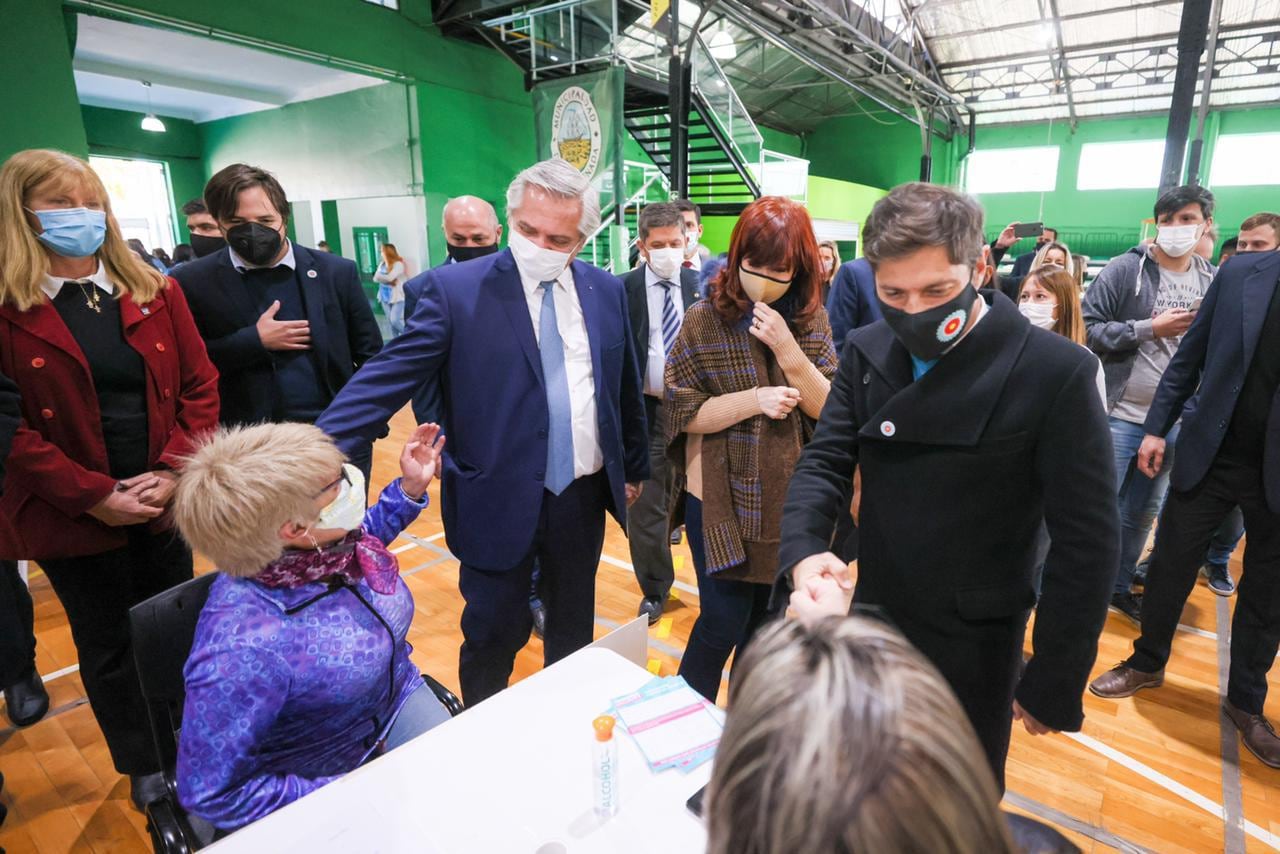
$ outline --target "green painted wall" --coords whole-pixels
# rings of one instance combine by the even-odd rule
[[[444,259],[446,251],[442,222],[443,206],[450,197],[465,194],[480,196],[494,205],[500,219],[505,222],[505,188],[519,171],[536,159],[532,97],[518,88],[519,101],[483,97],[440,86],[419,86],[417,90],[418,113],[420,117],[423,180],[426,190],[428,232],[431,257]],[[494,87],[500,86],[500,74],[492,77]]]
[[[417,135],[411,122],[407,86],[388,83],[271,109],[200,124],[206,172],[211,175],[231,163],[244,162],[266,168],[276,174],[292,199],[306,200],[401,195],[413,192],[418,168],[407,140]]]
[[[163,116],[166,133],[144,132],[139,125],[144,114],[82,105],[81,110],[85,134],[92,154],[162,161],[167,165],[172,193],[174,209],[179,227],[179,242],[188,240],[189,236],[180,209],[185,202],[202,194],[205,178],[200,132],[196,124],[188,120]]]
[[[430,22],[430,0],[399,0],[399,11],[356,0],[314,0],[264,3],[260,0],[220,0],[203,4],[180,0],[124,0],[120,6],[311,52],[315,55],[356,62],[397,72],[417,82],[428,83],[520,103],[527,101],[521,70],[491,47],[445,38]]]
[[[915,125],[895,117],[891,121],[880,116],[872,117],[858,115],[828,119],[805,138],[805,155],[810,161],[810,174],[877,187],[892,187],[898,184],[919,179],[921,134]]]
[[[1066,123],[978,128],[975,145],[979,150],[1048,145],[1060,146],[1056,188],[1043,197],[1043,221],[1064,231],[1064,237],[1105,245],[1104,236],[1120,243],[1135,244],[1141,232],[1141,221],[1152,216],[1156,189],[1079,191],[1076,187],[1081,147],[1086,143],[1164,139],[1167,123],[1165,116],[1147,116],[1080,122],[1074,134]],[[1240,222],[1252,213],[1280,207],[1280,187],[1270,186],[1213,188],[1209,182],[1214,142],[1219,134],[1280,131],[1280,108],[1210,113],[1206,128],[1206,143],[1200,180],[1216,194],[1218,221],[1223,238],[1236,234]],[[1041,193],[982,194],[978,197],[986,210],[988,232],[993,235],[1009,221],[1035,219],[1041,215]]]
[[[56,148],[81,156],[87,155],[89,148],[82,123],[71,65],[71,46],[60,3],[55,0],[0,0],[0,19],[5,22],[0,38],[0,106],[0,163],[15,152],[30,148]]]

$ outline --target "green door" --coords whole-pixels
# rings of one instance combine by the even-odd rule
[[[372,277],[382,262],[381,246],[389,241],[388,229],[384,227],[354,227],[353,232],[356,251],[356,260],[359,273],[367,295],[372,300],[376,300],[377,286]]]

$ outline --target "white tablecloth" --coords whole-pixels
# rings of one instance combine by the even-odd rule
[[[530,677],[463,714],[208,849],[217,852],[294,852],[349,854],[400,852],[458,852],[564,854],[651,852],[701,854],[706,846],[703,824],[686,810],[684,801],[710,779],[710,763],[686,775],[674,770],[653,775],[628,737],[619,733],[621,811],[602,823],[592,811],[592,721],[615,697],[634,691],[653,676],[609,650],[588,648]]]

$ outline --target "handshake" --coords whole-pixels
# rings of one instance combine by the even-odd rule
[[[807,625],[829,616],[844,616],[848,614],[852,597],[853,581],[848,565],[830,552],[809,556],[795,565],[792,572],[794,590],[790,598],[790,612]]]

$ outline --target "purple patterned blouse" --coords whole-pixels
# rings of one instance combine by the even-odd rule
[[[405,639],[414,611],[413,596],[399,577],[393,594],[381,596],[362,581],[290,613],[286,612],[329,589],[319,582],[292,588],[268,588],[249,579],[220,575],[212,585],[197,625],[192,650],[185,667],[186,694],[177,764],[178,798],[185,809],[222,829],[232,829],[253,822],[356,768],[370,755],[411,693],[423,684]],[[396,479],[365,514],[364,529],[387,545],[428,505],[407,498]],[[376,609],[393,631],[394,641],[373,614],[353,597],[357,594]]]

